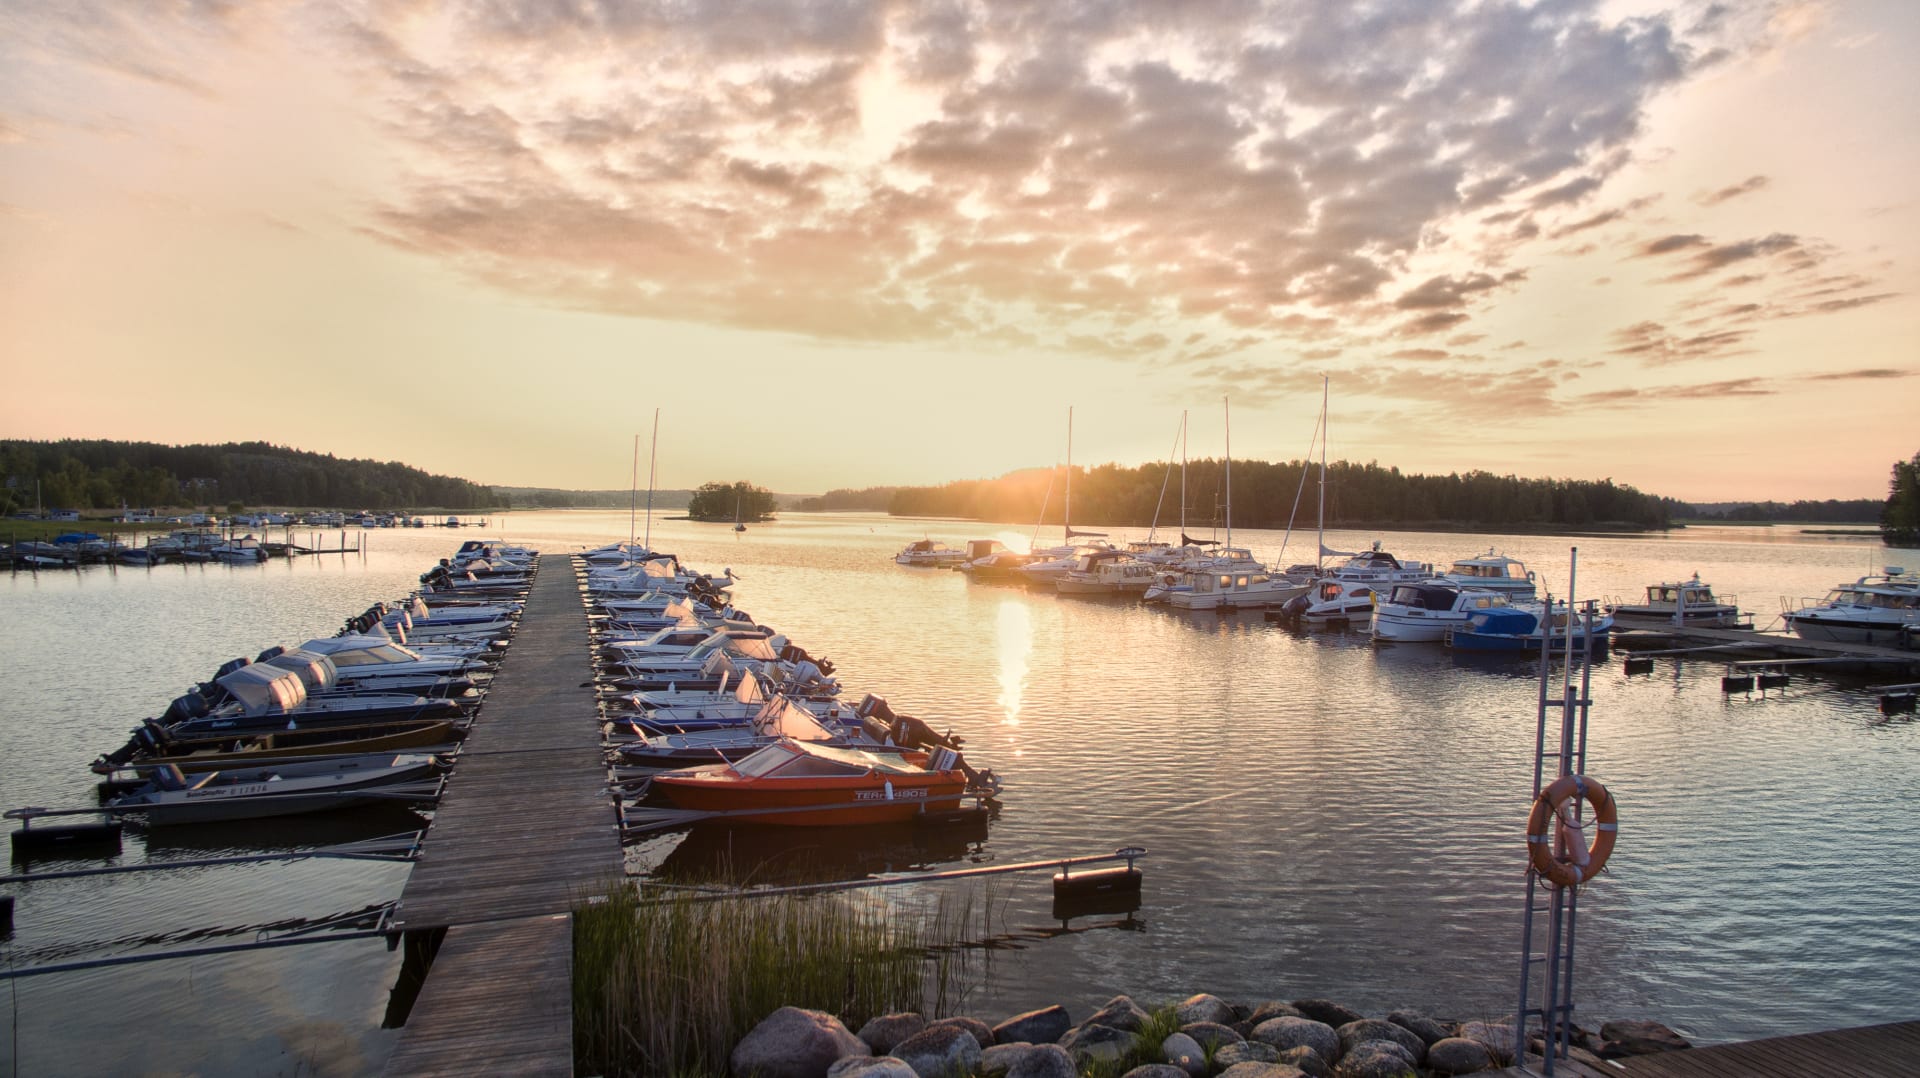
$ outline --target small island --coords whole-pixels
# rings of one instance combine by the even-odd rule
[[[771,520],[776,504],[773,493],[742,480],[733,483],[707,482],[695,490],[688,503],[688,519],[705,522],[756,523]]]

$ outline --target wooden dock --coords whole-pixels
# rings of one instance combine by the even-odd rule
[[[388,1075],[571,1074],[570,909],[624,872],[618,823],[603,761],[586,617],[570,557],[543,556],[514,639],[466,743],[391,922],[398,931],[449,930],[384,1073]],[[493,1046],[480,1055],[457,1047],[463,1038],[483,1036]]]
[[[1702,657],[1717,655],[1730,660],[1760,662],[1771,658],[1788,660],[1817,660],[1838,667],[1856,663],[1862,669],[1884,669],[1903,666],[1920,670],[1920,652],[1885,646],[1808,640],[1792,635],[1733,629],[1629,623],[1617,626],[1613,634],[1613,646],[1627,652],[1659,654],[1668,648],[1689,650]]]
[[[1564,1059],[1555,1061],[1555,1078],[1790,1078],[1909,1078],[1920,1073],[1920,1020],[1772,1038],[1605,1061],[1601,1068]],[[1526,1068],[1515,1067],[1487,1073],[1487,1078],[1537,1078],[1542,1069],[1538,1057],[1531,1057]]]

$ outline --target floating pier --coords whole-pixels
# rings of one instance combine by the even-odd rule
[[[1570,1060],[1555,1060],[1554,1074],[1570,1078],[1733,1078],[1739,1076],[1845,1075],[1849,1078],[1908,1078],[1915,1073],[1914,1061],[1920,1058],[1920,1020],[1756,1040],[1611,1060],[1603,1068]],[[1536,1078],[1543,1071],[1539,1057],[1529,1056],[1526,1066],[1482,1073],[1488,1078]]]
[[[618,821],[603,762],[586,618],[570,556],[542,556],[516,635],[462,753],[395,912],[391,927],[415,938],[446,932],[384,1073],[388,1075],[572,1074],[570,908],[624,872]]]
[[[1789,661],[1799,665],[1823,665],[1838,669],[1876,670],[1907,669],[1920,672],[1920,651],[1872,645],[1811,640],[1784,634],[1690,626],[1682,627],[1616,627],[1612,644],[1635,658],[1688,655],[1737,657],[1747,665],[1778,665]]]

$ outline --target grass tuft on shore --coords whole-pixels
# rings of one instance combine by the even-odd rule
[[[940,1012],[964,999],[971,973],[964,933],[991,903],[977,911],[974,891],[942,889],[932,901],[892,903],[868,894],[703,899],[695,894],[659,898],[623,884],[612,887],[604,901],[580,907],[574,915],[573,1015],[576,1071],[584,1074],[625,1075],[725,1076],[732,1047],[771,1012],[786,1004],[836,1014],[853,1030],[876,1015],[903,1011]]]

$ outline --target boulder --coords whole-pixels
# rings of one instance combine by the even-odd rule
[[[1334,1078],[1333,1066],[1310,1047],[1299,1046],[1279,1052],[1281,1062],[1295,1067],[1311,1078]]]
[[[1334,1070],[1335,1078],[1418,1078],[1417,1072],[1393,1042],[1369,1042],[1344,1056]]]
[[[1207,994],[1196,994],[1176,1005],[1175,1011],[1178,1021],[1183,1027],[1190,1024],[1203,1022],[1230,1025],[1240,1018],[1232,1005],[1217,997]]]
[[[1302,1046],[1311,1049],[1324,1061],[1330,1064],[1338,1060],[1341,1052],[1340,1037],[1333,1027],[1309,1018],[1282,1016],[1266,1020],[1254,1029],[1250,1039],[1266,1043],[1284,1052],[1288,1049]]]
[[[1334,1028],[1359,1020],[1364,1016],[1338,1003],[1321,999],[1293,1000],[1293,1005],[1303,1016],[1326,1024]]]
[[[1306,1017],[1301,1011],[1288,1001],[1269,1000],[1256,1005],[1245,1020],[1255,1026],[1271,1018],[1278,1017]]]
[[[1179,1068],[1192,1078],[1204,1078],[1210,1070],[1205,1052],[1199,1043],[1185,1033],[1175,1032],[1164,1039],[1160,1047],[1161,1057],[1167,1063]]]
[[[1115,997],[1098,1011],[1083,1022],[1082,1026],[1095,1025],[1104,1026],[1129,1032],[1138,1032],[1150,1019],[1150,1015],[1125,994]]]
[[[1219,1078],[1304,1078],[1303,1072],[1297,1068],[1283,1063],[1253,1062],[1239,1062],[1221,1072]]]
[[[1398,1044],[1407,1051],[1409,1063],[1417,1066],[1423,1060],[1426,1050],[1425,1042],[1417,1035],[1404,1027],[1385,1020],[1375,1019],[1362,1019],[1339,1027],[1337,1031],[1341,1043],[1342,1053],[1351,1052],[1356,1045],[1370,1041],[1386,1041]]]
[[[991,1029],[996,1043],[1014,1043],[1023,1041],[1035,1044],[1055,1044],[1072,1026],[1067,1010],[1057,1004],[1011,1017]]]
[[[1457,1032],[1458,1037],[1476,1042],[1486,1048],[1496,1064],[1504,1066],[1513,1061],[1514,1031],[1512,1024],[1469,1021],[1461,1024]]]
[[[1274,1063],[1281,1062],[1281,1053],[1271,1045],[1255,1041],[1241,1041],[1220,1046],[1213,1054],[1214,1067],[1224,1069],[1243,1062],[1261,1062]]]
[[[1408,1049],[1397,1041],[1389,1040],[1363,1040],[1355,1043],[1349,1051],[1343,1054],[1343,1060],[1347,1055],[1383,1052],[1402,1058],[1411,1066],[1417,1066]]]
[[[1011,1042],[983,1048],[982,1055],[977,1071],[981,1078],[1003,1078],[1006,1073],[1029,1052],[1037,1046],[1026,1042]]]
[[[913,1069],[905,1061],[892,1057],[850,1056],[835,1062],[827,1072],[827,1078],[918,1078]]]
[[[977,1018],[962,1016],[956,1016],[929,1022],[927,1028],[951,1026],[963,1029],[973,1036],[979,1046],[983,1049],[997,1042],[992,1028]]]
[[[1673,1030],[1660,1023],[1651,1021],[1612,1021],[1602,1024],[1600,1031],[1602,1042],[1598,1054],[1605,1058],[1617,1058],[1627,1055],[1637,1055],[1690,1048],[1690,1042]]]
[[[875,1017],[863,1025],[857,1036],[871,1048],[875,1055],[885,1056],[899,1043],[920,1032],[927,1026],[927,1019],[919,1013],[904,1012]]]
[[[827,1013],[788,1006],[778,1009],[757,1025],[734,1047],[729,1060],[731,1073],[742,1078],[752,1075],[762,1078],[821,1078],[837,1060],[847,1057],[868,1055],[867,1046],[835,1017]]]
[[[1078,1069],[1091,1065],[1116,1063],[1133,1050],[1136,1039],[1133,1033],[1105,1025],[1086,1024],[1071,1030],[1060,1039],[1059,1046],[1067,1052]]]
[[[1224,1045],[1242,1042],[1245,1038],[1228,1025],[1203,1021],[1182,1025],[1180,1032],[1184,1033],[1209,1050],[1216,1051]]]
[[[1077,1073],[1073,1060],[1065,1049],[1053,1044],[1033,1046],[1014,1063],[1007,1073],[1006,1078],[1076,1078]]]
[[[1460,1037],[1448,1037],[1429,1045],[1427,1062],[1429,1069],[1440,1075],[1468,1074],[1494,1068],[1493,1055],[1481,1043]]]
[[[1178,1067],[1168,1064],[1155,1063],[1136,1067],[1124,1073],[1121,1078],[1189,1078],[1187,1072]]]
[[[1387,1020],[1412,1032],[1429,1046],[1452,1035],[1447,1026],[1419,1012],[1401,1010],[1397,1010],[1389,1014]]]
[[[933,1025],[897,1044],[888,1054],[905,1061],[920,1078],[963,1078],[971,1073],[981,1059],[981,1047],[972,1034],[955,1025]]]

